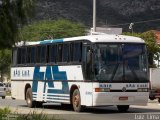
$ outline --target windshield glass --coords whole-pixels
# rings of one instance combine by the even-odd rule
[[[112,82],[116,81],[129,82],[127,81],[134,82],[138,82],[148,81],[147,64],[145,45],[141,44],[96,44],[94,48],[94,53],[95,59],[94,63],[95,69],[95,79],[98,80]]]

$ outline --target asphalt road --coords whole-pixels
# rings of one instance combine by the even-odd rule
[[[59,105],[46,105],[42,107],[44,108],[28,108],[25,101],[21,100],[13,100],[9,98],[3,99],[0,98],[0,106],[1,108],[5,107],[9,107],[12,111],[13,112],[17,112],[23,114],[27,114],[30,112],[43,113],[49,115],[47,116],[51,116],[53,115],[58,119],[76,120],[159,120],[160,118],[160,104],[156,101],[149,101],[148,105],[146,106],[130,106],[130,108],[128,112],[124,113],[119,113],[119,112],[115,106],[103,107],[96,108],[98,107],[91,108],[87,108],[84,112],[78,113],[74,112],[70,106],[63,107]]]

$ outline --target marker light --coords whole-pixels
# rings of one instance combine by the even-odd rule
[[[95,88],[95,92],[110,92],[110,88]]]

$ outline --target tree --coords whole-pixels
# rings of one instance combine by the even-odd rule
[[[10,76],[9,75],[10,71],[9,73],[10,69],[11,57],[11,51],[8,49],[2,49],[4,50],[0,50],[0,80],[2,83],[4,79],[4,75]]]
[[[0,78],[1,78],[0,80],[3,81],[3,76],[8,73],[9,74],[11,59],[11,51],[9,50],[12,46],[13,45],[19,40],[19,33],[18,28],[22,26],[27,20],[27,18],[31,12],[32,9],[30,8],[33,6],[34,0],[0,0]]]
[[[149,68],[150,67],[155,67],[153,60],[157,60],[157,57],[155,56],[158,56],[158,52],[160,52],[160,48],[156,42],[156,38],[157,40],[156,36],[153,31],[146,31],[148,32],[140,33],[132,33],[126,32],[128,33],[124,33],[122,34],[133,36],[139,37],[143,39],[143,41],[144,39],[147,47],[148,55]]]
[[[29,14],[31,10],[31,6],[33,6],[33,1],[35,0],[0,0],[0,49],[7,48],[11,48],[14,43],[18,40],[18,27],[19,27],[26,22],[27,17]]]
[[[78,23],[75,23],[68,20],[60,19],[61,20],[51,21],[43,21],[37,22],[27,26],[24,26],[21,30],[21,40],[24,41],[36,41],[50,39],[56,39],[70,37],[85,35],[85,27],[82,25]]]
[[[154,31],[148,31],[146,32],[145,32],[141,34],[141,38],[144,39],[147,46],[148,53],[148,57],[149,67],[155,67],[153,60],[154,60],[158,59],[154,56],[157,55],[160,50],[160,49],[157,43],[156,42],[157,37],[156,36],[153,32]]]

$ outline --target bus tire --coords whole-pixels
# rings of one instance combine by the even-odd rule
[[[28,88],[26,92],[26,100],[27,106],[31,108],[35,107],[36,103],[37,102],[33,101],[32,94],[32,89],[30,88]]]
[[[13,97],[10,98],[13,100],[15,100],[15,98]]]
[[[154,100],[156,98],[154,97],[149,96],[150,101],[151,100]]]
[[[2,96],[2,99],[5,99],[5,96]]]
[[[81,105],[81,100],[80,93],[78,89],[76,89],[73,91],[72,98],[72,102],[73,108],[75,112],[79,112],[83,111],[84,107],[84,106]]]
[[[117,107],[120,112],[124,112],[128,111],[129,107],[129,105],[117,105]]]

